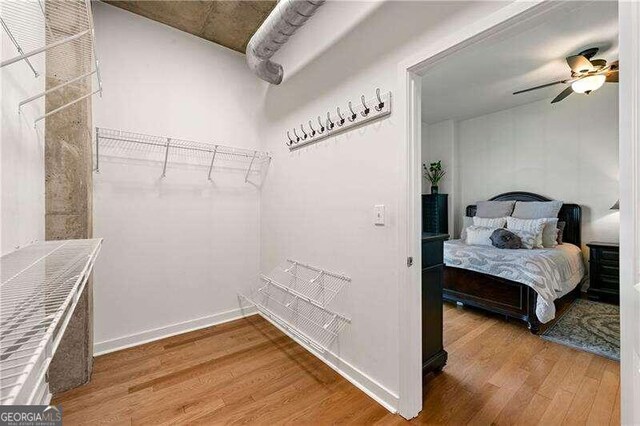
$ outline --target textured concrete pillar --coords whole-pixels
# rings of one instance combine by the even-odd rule
[[[91,98],[79,102],[46,118],[45,127],[45,232],[47,240],[87,238],[92,238],[92,135]],[[90,279],[72,315],[71,320],[49,369],[49,384],[51,392],[55,393],[79,386],[89,381],[93,363],[93,312],[92,283]],[[91,58],[85,54],[86,44],[79,42],[65,44],[46,53],[46,83],[47,89],[87,72],[91,69]],[[45,102],[47,112],[75,100],[91,91],[91,80],[87,79],[46,95]],[[76,34],[81,21],[65,23],[64,28],[54,26],[47,34],[49,43],[61,34]],[[46,14],[56,14],[60,4],[45,2]]]

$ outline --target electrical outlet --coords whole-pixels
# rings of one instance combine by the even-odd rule
[[[379,226],[384,226],[385,224],[385,206],[383,205],[375,205],[374,208],[374,225]]]

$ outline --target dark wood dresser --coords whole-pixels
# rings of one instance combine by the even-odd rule
[[[449,239],[449,235],[440,233],[422,233],[422,345],[423,375],[443,368],[447,360],[447,353],[443,347],[443,303],[442,299],[444,266],[443,259],[443,242]]]
[[[448,194],[422,194],[422,232],[429,233],[448,233]]]
[[[600,300],[615,303],[619,303],[619,243],[591,242],[586,245],[590,248],[589,263],[589,287],[586,293],[590,299]]]

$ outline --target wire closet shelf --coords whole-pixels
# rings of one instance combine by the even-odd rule
[[[288,259],[286,267],[277,267],[269,274],[260,276],[261,284],[259,288],[247,294],[240,294],[241,299],[252,305],[266,318],[282,328],[291,335],[321,353],[326,352],[343,328],[350,323],[350,319],[332,310],[328,306],[342,290],[345,285],[351,282],[349,277],[299,262]]]
[[[59,103],[52,102],[44,113],[35,118],[35,124],[49,116],[103,91],[96,51],[93,19],[90,0],[27,0],[23,1],[0,1],[0,24],[14,48],[14,56],[0,62],[0,68],[21,62],[38,78],[46,78],[47,89],[19,102],[18,109],[20,113],[24,106],[56,92],[64,95],[55,97],[62,99]],[[2,57],[10,56],[7,51]],[[92,87],[95,77],[96,87]],[[66,92],[60,92],[64,87]]]
[[[215,167],[224,167],[243,170],[245,174],[245,182],[249,182],[249,174],[254,173],[259,174],[262,166],[269,162],[271,158],[268,152],[233,147],[217,144],[204,143],[169,137],[150,135],[96,127],[94,172],[99,173],[101,157],[108,157],[129,160],[151,161],[162,164],[162,177],[166,176],[168,163],[206,168],[208,179],[212,181],[212,173]]]
[[[64,240],[35,243],[1,257],[0,312],[0,404],[42,404],[42,388],[47,370],[90,274],[101,245],[102,239]]]

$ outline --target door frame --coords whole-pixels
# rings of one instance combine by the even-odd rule
[[[400,171],[398,217],[404,220],[398,222],[399,254],[399,390],[398,413],[408,419],[416,417],[422,409],[421,312],[421,254],[420,239],[415,237],[421,233],[421,77],[432,67],[452,54],[520,24],[529,19],[548,13],[567,2],[536,0],[527,2],[516,1],[454,34],[447,38],[439,40],[398,65],[398,114],[403,118],[401,126]],[[620,158],[632,151],[634,156],[626,158],[638,159],[638,153],[635,148],[640,139],[640,98],[637,93],[640,88],[640,63],[635,69],[628,73],[626,82],[621,81],[621,89],[630,92],[635,88],[635,93],[620,98]],[[630,62],[632,58],[640,60],[640,45],[637,28],[640,24],[640,3],[622,2],[618,4],[620,20],[624,14],[629,25],[623,27],[620,21],[621,63]],[[638,237],[631,241],[624,241],[621,237],[621,286],[632,288],[635,281],[633,277],[638,276],[638,262],[631,261],[638,252]],[[640,229],[636,212],[640,212],[640,203],[636,209],[629,200],[636,200],[636,185],[628,188],[621,185],[620,191],[621,205],[621,229],[636,231]],[[634,411],[633,405],[639,406],[640,384],[634,384],[632,379],[622,379],[622,401],[623,423],[640,422],[640,413]],[[627,347],[634,331],[636,349],[640,334],[637,329],[633,329],[632,320],[638,316],[629,313],[639,309],[637,303],[633,306],[622,304],[622,320],[628,323],[623,329],[622,348]],[[637,178],[640,160],[620,169],[620,182]],[[622,356],[622,373],[635,370],[627,355]],[[631,103],[637,107],[630,109],[624,125],[627,129],[623,130],[622,113]],[[408,261],[409,257],[413,259],[412,266]],[[630,261],[625,262],[625,252]]]

